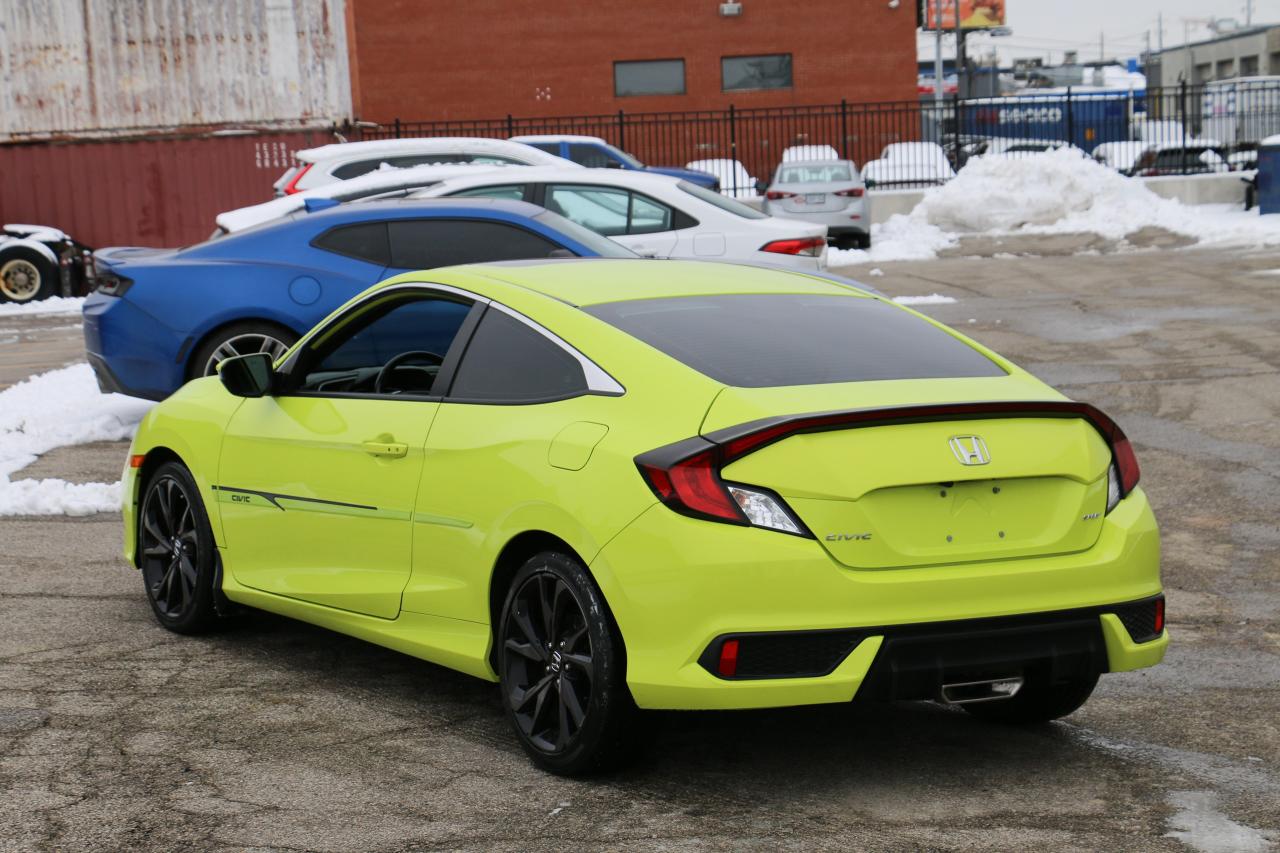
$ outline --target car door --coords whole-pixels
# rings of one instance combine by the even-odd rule
[[[676,227],[680,214],[673,208],[647,196],[624,188],[604,185],[548,183],[544,188],[543,203],[544,207],[617,242],[640,254],[650,256],[669,256],[675,248],[678,238]]]
[[[409,285],[376,291],[311,336],[282,367],[278,393],[243,401],[225,430],[216,486],[229,568],[238,583],[258,590],[377,617],[395,618],[411,568],[412,512],[421,474],[425,440],[439,406],[439,391],[452,369],[477,308],[474,302],[450,292]]]
[[[500,221],[434,218],[392,220],[387,223],[390,243],[390,263],[384,278],[410,271],[461,264],[550,257],[564,251],[564,247],[540,235],[514,224]]]
[[[491,302],[480,319],[453,376],[452,385],[435,418],[427,444],[427,457],[414,514],[414,571],[404,598],[404,610],[487,624],[489,582],[497,547],[514,535],[512,525],[537,524],[529,519],[555,511],[557,492],[568,495],[582,482],[579,474],[609,430],[610,411],[623,388],[592,361],[553,334],[503,305]]]

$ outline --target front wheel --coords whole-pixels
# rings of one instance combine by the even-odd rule
[[[557,552],[544,552],[528,560],[514,577],[503,608],[499,634],[499,675],[504,707],[523,748],[537,765],[559,775],[580,775],[607,769],[626,757],[628,730],[636,711],[625,680],[621,639],[596,585],[577,559]]]
[[[964,709],[977,718],[992,722],[1020,725],[1038,724],[1067,716],[1080,708],[1089,698],[1099,679],[1098,672],[1088,676],[1079,676],[1065,681],[1053,683],[1043,679],[1030,677],[1018,693],[1011,698],[991,701],[963,704]]]
[[[137,544],[145,589],[154,614],[163,627],[176,633],[195,634],[209,630],[217,620],[215,601],[216,554],[211,527],[196,484],[187,469],[177,462],[167,462],[160,466],[149,479],[140,505]]]

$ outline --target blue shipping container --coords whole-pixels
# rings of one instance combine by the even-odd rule
[[[1131,110],[1141,108],[1142,93],[1108,92],[1069,93],[971,100],[960,102],[961,133],[989,137],[1047,140],[1066,140],[1089,153],[1100,143],[1129,140]]]

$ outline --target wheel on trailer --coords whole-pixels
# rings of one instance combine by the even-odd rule
[[[0,302],[26,303],[53,296],[57,288],[57,266],[36,250],[19,246],[0,253]]]
[[[523,748],[537,765],[556,774],[578,775],[607,770],[629,757],[636,709],[625,681],[622,639],[598,589],[580,562],[569,555],[549,550],[528,560],[514,576],[505,601],[497,634],[499,676],[504,708]]]
[[[293,331],[277,324],[265,321],[247,321],[230,325],[217,331],[198,348],[192,357],[189,368],[189,379],[212,375],[217,372],[217,365],[226,358],[262,352],[271,355],[272,359],[279,359],[299,338]]]
[[[145,485],[138,515],[137,544],[146,594],[157,619],[168,630],[184,634],[196,634],[209,630],[218,620],[215,601],[216,551],[210,524],[197,486],[188,470],[178,462],[166,462],[154,471]]]

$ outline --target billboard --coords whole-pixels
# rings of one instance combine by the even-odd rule
[[[956,26],[956,14],[958,5],[961,29],[986,29],[1005,26],[1005,0],[923,0],[926,12],[925,29],[931,30],[939,28],[937,22],[940,16],[942,30],[953,30]]]

